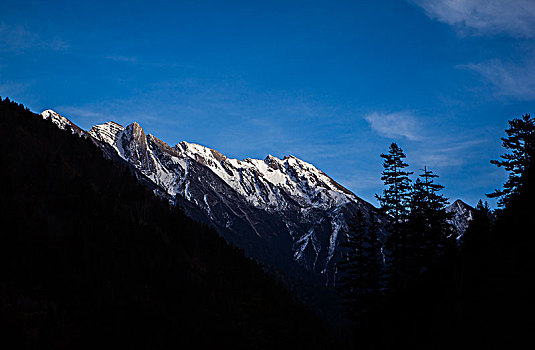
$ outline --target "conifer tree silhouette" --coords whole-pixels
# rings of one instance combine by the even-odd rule
[[[435,262],[436,259],[455,246],[455,239],[451,225],[448,220],[453,216],[445,210],[449,200],[439,193],[444,187],[433,180],[439,177],[431,171],[424,167],[419,177],[414,183],[411,201],[411,210],[408,220],[408,225],[414,239],[412,246],[414,250],[412,254],[415,260],[415,269],[424,270]]]
[[[501,156],[502,160],[491,160],[492,164],[502,167],[509,172],[509,176],[501,191],[497,189],[492,193],[486,195],[490,198],[498,198],[498,205],[505,208],[519,193],[523,185],[527,180],[529,167],[535,156],[535,119],[530,116],[530,114],[525,114],[520,118],[516,118],[509,121],[509,128],[505,130],[507,137],[502,138],[502,146],[511,152]]]
[[[383,158],[383,170],[381,178],[385,186],[382,197],[376,194],[376,197],[380,204],[380,211],[387,216],[391,217],[392,221],[388,228],[389,234],[387,238],[385,250],[387,257],[386,263],[389,277],[389,289],[396,289],[401,287],[405,283],[406,277],[409,274],[413,264],[409,256],[409,251],[412,250],[413,238],[407,226],[407,219],[410,212],[411,186],[411,181],[409,177],[412,173],[406,170],[408,164],[404,162],[406,156],[401,148],[394,141],[390,146],[387,154],[381,154],[380,157]]]
[[[383,165],[384,169],[382,173],[381,179],[384,183],[385,187],[382,197],[376,194],[375,196],[380,203],[380,208],[382,212],[393,217],[395,223],[400,223],[405,220],[409,212],[409,204],[411,192],[410,181],[409,175],[413,173],[403,170],[409,166],[404,161],[406,156],[401,148],[394,142],[390,146],[387,154],[382,153],[379,157],[383,158]]]

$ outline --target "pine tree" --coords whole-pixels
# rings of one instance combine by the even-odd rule
[[[435,253],[441,254],[447,247],[451,247],[454,242],[453,228],[449,222],[453,214],[446,212],[446,206],[449,204],[448,199],[439,193],[445,186],[435,183],[433,179],[440,177],[431,171],[427,170],[427,166],[423,168],[424,174],[418,175],[424,179],[423,183],[425,188],[427,197],[428,219],[428,224],[431,232],[434,232],[435,235],[433,239],[438,249]]]
[[[516,118],[509,121],[509,127],[506,131],[507,137],[502,138],[502,146],[512,152],[501,155],[502,160],[491,160],[492,164],[502,167],[509,172],[509,176],[501,191],[497,189],[492,193],[486,195],[490,198],[499,198],[498,203],[499,207],[506,207],[519,193],[523,184],[527,181],[528,175],[528,171],[535,155],[535,119],[526,114],[520,118]]]
[[[388,228],[389,234],[386,241],[385,248],[385,254],[387,258],[386,266],[389,278],[389,289],[394,290],[399,288],[405,283],[406,277],[412,268],[412,261],[409,256],[412,249],[413,238],[407,226],[407,219],[410,212],[411,187],[409,175],[413,173],[405,170],[409,165],[403,161],[406,157],[403,151],[396,143],[392,143],[389,148],[388,153],[380,155],[383,160],[383,165],[384,169],[382,173],[381,179],[384,183],[385,187],[383,191],[383,196],[375,195],[380,203],[380,211],[393,219]]]
[[[448,220],[451,218],[451,214],[446,211],[446,206],[449,200],[439,193],[444,187],[433,180],[439,177],[431,171],[424,167],[423,171],[415,182],[411,200],[411,211],[409,215],[408,224],[414,242],[412,242],[413,254],[416,263],[415,269],[423,270],[434,263],[437,257],[441,256],[447,251],[455,246],[455,240],[452,227]]]
[[[382,252],[381,243],[378,236],[379,232],[379,224],[373,214],[367,219],[360,209],[350,221],[346,233],[347,240],[342,246],[345,251],[344,257],[338,264],[338,288],[344,300],[344,303],[351,317],[356,317],[370,308],[374,307],[379,302],[384,286],[384,262]]]
[[[388,154],[381,154],[380,157],[383,158],[383,165],[384,169],[382,173],[381,179],[386,187],[383,191],[383,196],[375,195],[380,204],[382,212],[393,217],[395,223],[400,223],[405,220],[409,212],[409,204],[411,192],[410,180],[409,176],[413,173],[403,170],[409,166],[403,161],[406,157],[401,148],[394,142],[389,147]]]

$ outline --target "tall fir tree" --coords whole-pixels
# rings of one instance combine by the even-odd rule
[[[384,170],[381,174],[381,180],[384,182],[385,188],[382,196],[375,195],[380,204],[380,208],[382,212],[392,217],[395,223],[400,223],[405,220],[409,212],[409,203],[411,195],[411,181],[409,176],[413,173],[405,170],[409,165],[403,161],[407,157],[401,149],[394,141],[390,146],[387,154],[382,153],[379,157],[383,158],[383,166]]]
[[[507,207],[514,198],[518,196],[522,186],[526,183],[529,175],[528,171],[535,156],[535,119],[528,114],[524,114],[521,118],[516,118],[509,121],[509,128],[505,130],[507,137],[502,138],[502,146],[511,152],[501,156],[502,160],[491,160],[492,164],[502,167],[509,172],[508,180],[504,185],[502,190],[496,190],[487,196],[491,198],[498,198],[498,205],[501,207]]]
[[[387,267],[389,279],[389,289],[397,289],[403,285],[410,270],[412,263],[409,257],[409,252],[412,248],[413,238],[407,226],[407,219],[410,212],[411,186],[411,181],[409,177],[412,173],[406,170],[408,164],[404,162],[406,156],[401,148],[394,141],[390,146],[387,154],[381,154],[380,157],[383,158],[383,171],[380,175],[385,187],[382,196],[375,195],[380,204],[380,211],[391,218],[391,224],[388,228],[389,234],[386,241],[385,248],[385,253],[387,257]]]
[[[408,224],[411,235],[414,239],[412,246],[414,249],[413,254],[415,261],[415,269],[421,271],[434,264],[437,258],[455,247],[455,238],[452,227],[449,220],[453,214],[446,212],[446,206],[448,201],[440,192],[444,187],[433,180],[439,177],[425,167],[414,184],[411,202],[411,211],[409,215]]]

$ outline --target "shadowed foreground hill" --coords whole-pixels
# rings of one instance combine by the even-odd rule
[[[214,231],[191,220],[178,210],[159,200],[135,180],[127,167],[106,160],[92,142],[61,130],[15,103],[0,101],[0,217],[2,224],[0,236],[0,340],[24,348],[75,348],[108,345],[142,348],[170,347],[174,345],[292,348],[297,347],[325,348],[331,345],[326,326],[263,272],[256,263],[244,257],[242,252],[228,246]]]

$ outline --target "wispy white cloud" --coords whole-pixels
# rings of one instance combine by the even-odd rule
[[[373,112],[364,116],[365,120],[369,123],[370,127],[381,135],[387,137],[395,138],[398,137],[403,137],[412,140],[418,140],[422,138],[421,133],[421,128],[417,119],[411,112],[404,111],[400,112],[386,113],[377,112]]]
[[[474,154],[473,150],[488,140],[485,134],[486,130],[468,130],[464,129],[454,130],[444,130],[440,121],[441,117],[430,116],[425,119],[412,112],[400,111],[402,112],[383,113],[375,112],[364,116],[371,128],[382,136],[394,138],[404,138],[400,144],[408,146],[409,150],[418,150],[414,155],[407,154],[414,162],[417,167],[429,166],[442,169],[459,167],[470,162]]]
[[[419,167],[427,166],[435,168],[441,168],[458,167],[466,164],[472,160],[472,158],[479,156],[473,150],[488,141],[480,135],[458,135],[454,136],[429,138],[425,145],[421,145],[420,150],[413,158]]]
[[[457,29],[460,33],[468,35],[487,35],[504,34],[517,39],[528,39],[528,41],[521,41],[524,49],[524,56],[533,57],[533,51],[525,54],[526,48],[532,46],[533,39],[535,39],[535,0],[407,0],[422,8],[429,17],[450,25]],[[535,100],[535,60],[528,61],[518,56],[516,62],[506,63],[499,59],[495,59],[477,63],[464,64],[458,67],[471,70],[477,73],[492,87],[494,95],[514,98],[520,100]]]
[[[102,59],[118,63],[128,64],[138,66],[142,66],[156,68],[176,68],[187,69],[192,68],[195,66],[181,63],[170,62],[162,60],[158,60],[146,59],[145,58],[133,55],[124,55],[110,54],[102,56],[97,56],[94,58]]]
[[[349,177],[341,177],[336,180],[346,188],[351,188],[357,193],[362,193],[366,191],[371,189],[375,190],[381,187],[383,183],[377,173],[371,172],[360,171],[356,173]]]
[[[112,55],[106,55],[108,56],[104,56],[104,58],[110,60],[119,62],[134,63],[139,63],[139,59],[137,57],[133,56]]]
[[[493,34],[504,33],[514,37],[535,38],[535,1],[531,0],[408,0],[424,9],[426,13],[429,17],[453,26],[463,33],[480,35],[485,34]]]
[[[54,51],[66,51],[69,47],[68,43],[57,37],[46,38],[27,29],[20,25],[8,25],[4,23],[0,23],[0,51],[21,52],[30,49],[42,49]]]
[[[510,97],[520,100],[531,100],[535,99],[535,62],[520,64],[506,64],[499,60],[490,60],[490,61],[468,64],[459,66],[459,67],[471,70],[479,74],[492,88],[495,95]]]

